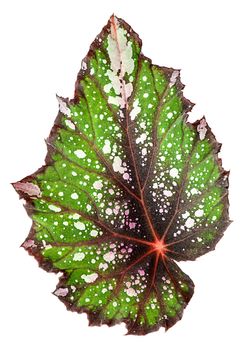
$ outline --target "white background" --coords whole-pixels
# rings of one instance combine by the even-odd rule
[[[241,42],[242,27],[240,1],[193,1],[178,0],[116,1],[94,0],[80,1],[50,1],[4,0],[0,6],[0,25],[1,41],[0,62],[1,129],[0,133],[1,167],[0,179],[1,211],[0,267],[1,271],[0,301],[1,332],[0,349],[59,349],[137,349],[158,348],[175,350],[230,349],[237,350],[242,348],[241,319],[242,310],[241,253],[242,242],[241,181],[241,147],[242,65]],[[230,186],[231,217],[234,221],[215,251],[206,255],[194,262],[183,263],[182,267],[196,283],[195,294],[185,312],[182,320],[166,333],[162,330],[144,337],[124,336],[125,330],[124,325],[112,327],[88,327],[86,316],[68,312],[60,301],[51,294],[57,282],[57,276],[39,269],[35,260],[18,247],[26,237],[31,223],[10,184],[30,174],[43,164],[46,151],[44,140],[48,135],[58,109],[55,93],[67,97],[73,97],[74,85],[81,60],[87,52],[90,44],[113,12],[127,21],[143,39],[143,52],[158,64],[182,69],[182,80],[186,85],[185,96],[197,103],[191,115],[191,121],[205,114],[219,141],[223,142],[222,154],[224,167],[231,170]]]

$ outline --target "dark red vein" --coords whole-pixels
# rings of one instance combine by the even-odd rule
[[[146,241],[135,237],[127,236],[124,234],[119,233],[114,231],[103,222],[101,220],[89,215],[77,209],[71,209],[64,206],[59,202],[57,201],[53,201],[51,198],[47,197],[42,197],[42,199],[46,202],[51,203],[59,207],[65,212],[72,213],[76,213],[83,217],[84,218],[94,223],[99,227],[110,233],[113,237],[117,238],[121,238],[127,240],[135,242],[140,243],[147,246],[152,246],[152,242]]]
[[[169,259],[168,257],[164,258],[166,257],[162,257],[162,259],[165,269],[166,270],[168,275],[171,280],[172,284],[173,282],[174,287],[178,294],[179,293],[180,293],[185,303],[187,303],[187,297],[184,293],[179,284],[175,279],[171,273],[167,265],[166,260],[167,258]]]
[[[117,47],[119,54],[120,66],[121,74],[120,72],[121,78],[121,82],[122,86],[123,96],[125,102],[126,132],[130,151],[132,160],[133,167],[135,172],[135,175],[139,190],[140,196],[140,197],[139,201],[143,210],[149,227],[152,235],[155,241],[159,241],[159,236],[155,230],[146,207],[142,191],[140,180],[136,163],[133,149],[132,144],[130,137],[129,126],[129,115],[128,111],[129,107],[125,89],[125,82],[123,78],[124,74],[123,70],[123,66],[121,56],[121,52],[117,36],[117,31],[114,14],[111,18],[111,24],[117,45]]]
[[[111,180],[112,179],[113,179],[129,194],[139,202],[142,200],[130,189],[123,183],[112,169],[109,163],[104,156],[100,151],[94,144],[94,143],[89,140],[84,133],[80,132],[76,132],[75,130],[71,130],[70,133],[73,133],[80,137],[81,136],[87,143],[93,151],[94,151],[101,162],[107,169],[112,176]],[[69,157],[65,156],[68,160],[70,160]],[[76,162],[75,163],[78,167],[78,163]],[[60,128],[63,128],[61,125]]]

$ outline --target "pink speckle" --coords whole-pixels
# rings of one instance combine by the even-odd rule
[[[135,290],[131,287],[127,289],[126,292],[128,296],[133,297],[131,296],[136,296],[137,294]]]
[[[107,208],[105,211],[107,215],[111,215],[113,211],[111,208]]]
[[[34,241],[35,240],[29,240],[25,241],[22,245],[22,247],[26,248],[25,249],[37,247]]]
[[[129,175],[128,173],[124,173],[123,176],[124,179],[127,180],[128,180],[130,176]]]
[[[126,216],[129,215],[129,209],[127,209],[126,211],[125,209],[125,214]]]
[[[115,258],[115,256],[113,252],[111,251],[105,254],[104,255],[103,257],[106,262],[110,262],[114,260]]]
[[[61,297],[65,297],[68,293],[68,288],[58,288],[54,293],[56,296]]]
[[[145,271],[143,269],[139,269],[138,272],[140,276],[144,276],[145,275]]]
[[[135,228],[136,224],[135,222],[130,222],[129,225],[130,230],[131,229]]]
[[[13,184],[13,186],[18,192],[18,190],[25,193],[31,197],[41,197],[41,193],[40,188],[36,185],[32,183],[28,182],[17,182]]]
[[[100,263],[99,265],[99,269],[103,270],[104,271],[108,269],[108,264],[106,263]]]
[[[174,70],[170,78],[169,87],[171,87],[176,83],[177,79],[179,76],[179,70]]]
[[[58,96],[57,94],[56,96],[57,100],[58,100],[60,112],[62,113],[68,117],[72,116],[71,115],[71,112],[67,105],[67,102],[63,98]]]
[[[128,248],[128,253],[130,253],[134,250],[132,248]]]
[[[126,253],[126,249],[124,248],[122,248],[121,251],[122,254]]]
[[[204,140],[204,139],[206,135],[206,133],[208,129],[206,128],[207,124],[206,120],[204,119],[206,118],[202,118],[200,121],[200,122],[197,127],[197,132],[198,130],[200,140]]]

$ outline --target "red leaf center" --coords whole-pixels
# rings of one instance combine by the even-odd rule
[[[167,250],[167,245],[165,243],[163,239],[159,240],[158,240],[153,243],[152,244],[153,248],[155,251],[160,253],[162,257],[164,257],[168,249]]]

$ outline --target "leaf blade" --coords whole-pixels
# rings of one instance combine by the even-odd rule
[[[107,24],[91,46],[89,53],[82,62],[82,68],[78,75],[74,99],[70,101],[57,96],[60,110],[47,142],[48,150],[46,165],[36,173],[14,184],[15,189],[27,202],[26,208],[33,221],[32,230],[22,246],[39,261],[41,268],[63,273],[55,293],[72,311],[87,312],[90,324],[105,324],[112,325],[124,321],[130,334],[146,334],[162,326],[168,329],[179,320],[193,293],[194,284],[189,277],[182,272],[173,260],[193,260],[214,248],[229,223],[228,210],[228,173],[224,171],[218,158],[220,147],[204,118],[191,125],[186,121],[193,104],[183,96],[183,85],[180,81],[180,71],[157,66],[141,53],[141,41],[136,33],[122,20],[112,16]]]

